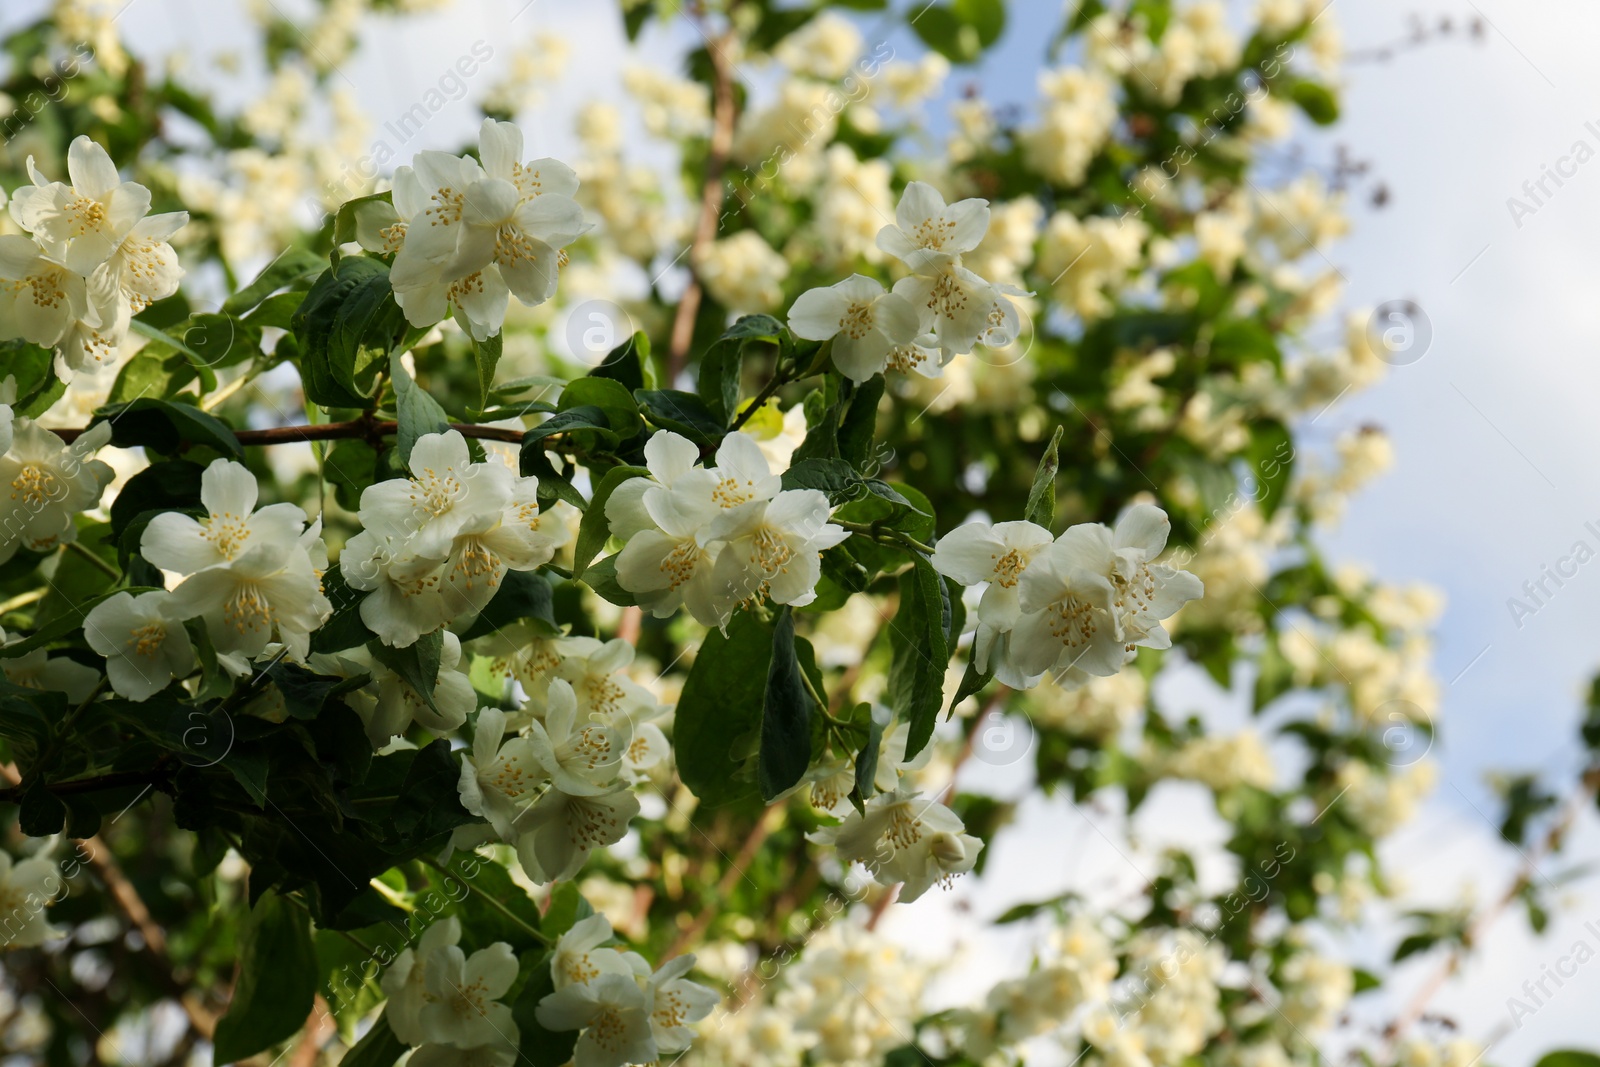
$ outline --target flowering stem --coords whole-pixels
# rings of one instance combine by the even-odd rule
[[[118,569],[78,542],[73,541],[66,544],[66,549],[75,551],[103,572],[113,579],[119,579],[123,576]]]
[[[357,419],[334,423],[277,427],[264,429],[235,431],[234,436],[241,445],[268,445],[336,439],[369,439],[395,435],[398,431],[398,422],[367,419]],[[452,422],[449,427],[467,437],[519,444],[523,442],[524,431],[506,428]],[[69,444],[83,433],[84,429],[60,429],[52,431]]]
[[[473,893],[477,895],[506,918],[547,948],[555,943],[541,931],[530,925],[512,912],[496,898],[481,888],[473,884],[472,880],[456,872],[452,872],[444,865],[429,857],[419,857],[425,863],[446,875],[459,880]]]
[[[850,532],[869,537],[883,544],[898,544],[927,555],[932,555],[934,548],[900,531],[874,524],[863,524],[832,518],[831,522]]]
[[[732,65],[725,51],[734,44],[732,29],[714,39],[702,31],[707,43],[706,53],[713,72],[713,128],[708,147],[702,186],[701,208],[689,254],[690,281],[678,304],[671,331],[666,375],[668,387],[684,368],[701,301],[702,287],[695,272],[700,254],[714,239],[718,229],[725,195],[723,175],[733,142],[736,111]]]

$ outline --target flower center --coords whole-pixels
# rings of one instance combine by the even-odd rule
[[[729,509],[747,502],[753,498],[754,481],[747,479],[742,482],[732,477],[723,477],[712,491],[713,500],[722,508]]]
[[[925,219],[918,223],[910,236],[919,247],[942,251],[947,240],[952,236],[956,225],[954,221],[941,216]]]
[[[574,984],[585,984],[599,976],[600,970],[592,963],[589,953],[564,953],[562,961],[562,970],[568,981]]]
[[[537,261],[539,248],[541,244],[513,224],[503,224],[496,230],[494,257],[496,263],[502,267],[513,267],[524,262],[532,264]]]
[[[463,493],[463,485],[452,469],[447,468],[442,477],[430,468],[424,468],[420,475],[411,479],[413,491],[409,496],[414,505],[430,517],[437,518],[447,513]]]
[[[250,631],[269,631],[275,618],[271,603],[253,583],[242,585],[225,604],[223,614],[224,624],[233,627],[240,635]]]
[[[136,655],[146,658],[154,658],[159,652],[167,636],[166,626],[160,622],[150,622],[131,631],[129,640]]]
[[[61,484],[52,470],[37,464],[28,464],[21,468],[11,483],[13,500],[20,500],[28,507],[36,510],[41,508],[48,502],[59,499],[65,495],[65,487]]]
[[[669,590],[676,590],[693,577],[702,553],[700,548],[692,538],[680,542],[668,553],[664,556],[658,569],[669,578]]]
[[[1018,549],[1012,549],[997,560],[994,565],[994,581],[1005,588],[1013,588],[1018,584],[1021,574],[1028,562]]]
[[[871,304],[862,303],[852,303],[840,320],[840,330],[853,340],[860,340],[873,328],[873,312]]]
[[[568,801],[567,828],[570,841],[574,846],[585,849],[593,849],[617,838],[615,832],[619,824],[616,814],[611,808],[585,798],[571,797]]]
[[[76,237],[101,228],[107,217],[106,206],[99,201],[79,195],[68,207],[66,213],[70,220],[70,228],[71,236]]]
[[[601,1009],[589,1023],[585,1033],[588,1038],[607,1052],[614,1054],[620,1051],[626,1039],[627,1026],[619,1011],[615,1007],[606,1006]]]
[[[201,519],[205,537],[211,541],[220,555],[226,560],[233,561],[250,539],[250,531],[242,517],[232,513],[224,512]]]
[[[424,210],[423,217],[428,219],[430,225],[449,225],[459,222],[463,213],[464,193],[446,185],[436,190],[430,198],[435,205]]]
[[[1069,596],[1052,604],[1048,610],[1051,617],[1050,633],[1066,647],[1077,648],[1089,643],[1098,632],[1091,605],[1074,597]]]

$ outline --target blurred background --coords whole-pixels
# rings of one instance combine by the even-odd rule
[[[1426,581],[1446,597],[1433,663],[1443,689],[1437,743],[1440,783],[1415,822],[1388,841],[1389,863],[1421,901],[1437,905],[1491,901],[1518,877],[1519,856],[1499,843],[1493,774],[1536,770],[1567,780],[1585,763],[1574,738],[1597,657],[1600,564],[1600,430],[1591,412],[1600,384],[1600,248],[1600,68],[1593,60],[1600,6],[1571,0],[1489,0],[1415,5],[1384,0],[1334,0],[1323,15],[1340,25],[1345,49],[1342,121],[1327,134],[1308,127],[1288,143],[1347,191],[1351,233],[1326,254],[1344,280],[1343,309],[1412,301],[1419,342],[1382,385],[1299,427],[1314,441],[1371,423],[1392,439],[1395,465],[1354,502],[1324,547],[1392,581]],[[360,50],[333,63],[335,84],[348,90],[372,124],[371,155],[385,173],[421,148],[455,149],[470,140],[484,95],[515,83],[530,93],[517,113],[534,154],[573,155],[584,104],[607,100],[625,114],[624,139],[641,120],[622,80],[630,64],[671,64],[686,42],[653,21],[631,49],[612,5],[535,0],[478,0],[369,31]],[[1101,812],[1035,798],[1023,813],[1023,832],[1004,839],[984,878],[941,900],[937,931],[929,928],[930,909],[891,912],[883,928],[921,953],[967,952],[975,965],[940,995],[961,1003],[1026,954],[1003,936],[978,938],[972,919],[1071,885],[1109,900],[1145,879],[1143,864],[1169,840],[1200,841],[1223,832],[1201,785],[1164,783],[1139,816],[1133,841],[1116,834]],[[1583,924],[1600,921],[1600,881],[1578,879],[1555,894],[1563,904],[1539,938],[1515,915],[1487,928],[1480,950],[1431,1002],[1434,1009],[1505,1037],[1487,1053],[1493,1063],[1525,1064],[1552,1048],[1593,1040],[1600,965],[1581,969],[1536,1016],[1511,1027],[1506,999],[1581,938],[1600,944]],[[224,103],[244,107],[267,89],[266,73],[249,65],[255,24],[244,1],[129,0],[118,30],[138,54],[207,67]],[[1059,4],[1014,3],[1004,36],[978,67],[956,71],[930,109],[931,133],[948,130],[947,108],[975,84],[994,105],[1031,103],[1044,46],[1062,20]],[[476,43],[491,53],[457,97],[452,83],[419,129],[393,126]],[[1437,958],[1408,962],[1382,997],[1359,1002],[1375,1024],[1394,1015],[1437,970]],[[1195,670],[1170,696],[1233,728],[1249,718]],[[1568,857],[1600,852],[1600,826],[1589,808],[1574,823]],[[1024,792],[1013,769],[970,763],[964,773],[990,790]],[[886,32],[863,14],[863,35],[909,56],[922,48],[901,27]],[[49,5],[7,0],[0,26],[31,22]],[[310,199],[240,209],[316,214]],[[292,0],[257,0],[292,17],[304,13]],[[1367,945],[1343,946],[1359,962]]]

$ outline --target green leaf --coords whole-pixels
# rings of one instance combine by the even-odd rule
[[[332,242],[335,248],[356,241],[356,214],[361,205],[372,203],[392,204],[392,190],[360,197],[342,203],[335,216],[332,238]]]
[[[1600,1067],[1600,1055],[1585,1050],[1555,1050],[1544,1055],[1536,1062],[1535,1067]]]
[[[637,606],[637,600],[632,593],[622,588],[616,577],[616,562],[617,556],[613,555],[595,562],[585,568],[582,580],[598,595],[607,601],[618,606]]]
[[[787,605],[779,613],[773,632],[762,719],[758,765],[758,779],[763,799],[770,802],[800,782],[811,761],[811,721],[813,701],[807,690],[796,655],[793,612]]]
[[[648,335],[641,331],[634,333],[626,342],[612,350],[602,362],[590,372],[590,377],[604,378],[616,381],[630,392],[646,387],[653,375],[649,366],[651,348]]]
[[[218,1021],[213,1042],[216,1062],[230,1063],[260,1053],[291,1037],[303,1026],[311,1010],[318,983],[317,961],[306,913],[268,890],[256,901],[245,924],[239,953],[239,976],[226,1014]]]
[[[1314,123],[1325,126],[1333,124],[1338,120],[1340,112],[1337,98],[1329,88],[1321,84],[1306,80],[1296,80],[1289,85],[1287,91],[1290,98]]]
[[[873,716],[871,706],[867,704],[858,705],[857,712],[864,708],[868,725],[868,735],[856,757],[855,768],[855,790],[862,800],[871,797],[876,791],[875,781],[882,740],[888,721],[887,717]]]
[[[402,349],[410,329],[393,296],[386,264],[371,256],[346,256],[319,277],[292,318],[294,333],[300,347],[300,365],[307,399],[325,407],[366,407],[370,404],[379,372],[390,366],[390,356]]]
[[[173,456],[186,447],[197,446],[206,447],[236,460],[244,459],[243,450],[232,430],[217,418],[193,405],[144,397],[125,403],[104,406],[95,412],[91,425],[110,421],[113,444],[121,448],[144,447],[161,455]]]
[[[414,644],[401,648],[390,647],[379,641],[368,642],[367,648],[373,659],[400,676],[433,711],[438,712],[434,699],[434,692],[438,681],[443,643],[442,628],[422,635]]]
[[[481,342],[469,336],[469,342],[477,375],[477,408],[481,411],[488,407],[496,369],[503,352],[503,333],[497,333]]]
[[[656,426],[679,433],[703,448],[716,447],[725,431],[726,420],[718,419],[705,402],[695,394],[677,390],[635,390],[635,397],[644,416]]]
[[[862,483],[861,477],[848,461],[837,458],[811,458],[795,462],[783,473],[781,481],[783,490],[816,489],[827,494],[831,502],[838,504],[854,498]]]
[[[1049,530],[1053,527],[1056,500],[1055,483],[1059,468],[1059,444],[1065,429],[1058,424],[1036,471],[1028,496],[1023,518]]]
[[[580,579],[588,566],[610,538],[610,525],[605,513],[606,505],[612,494],[623,482],[650,474],[646,468],[622,465],[608,470],[595,489],[581,520],[575,546],[572,573],[573,579]]]
[[[420,437],[432,433],[441,433],[449,429],[449,417],[435,398],[416,384],[396,355],[391,357],[391,377],[394,384],[398,427],[396,447],[402,463],[409,464],[411,452]]]
[[[458,789],[461,767],[451,753],[449,740],[439,738],[417,752],[408,769],[392,810],[392,820],[396,830],[413,841],[426,841],[474,819],[460,804]]]
[[[774,641],[773,629],[752,612],[742,610],[729,623],[726,636],[714,629],[706,636],[681,691],[674,724],[674,745],[679,773],[685,785],[709,808],[758,798],[754,777],[744,769],[750,755],[754,755],[763,714]]]
[[[1250,464],[1250,476],[1254,484],[1255,498],[1264,519],[1271,519],[1285,499],[1294,466],[1295,450],[1292,436],[1286,426],[1277,420],[1261,419],[1253,423],[1250,444],[1245,454]]]
[[[53,350],[29,343],[19,339],[0,341],[0,368],[5,368],[0,380],[9,375],[16,380],[16,399],[11,405],[15,414],[31,418],[40,415],[59,399],[67,387],[55,374]]]
[[[490,634],[524,620],[533,620],[539,623],[550,637],[560,632],[553,614],[553,595],[550,581],[537,572],[508,571],[502,580],[500,587],[469,628],[460,634],[460,640],[465,642]]]
[[[722,425],[726,425],[738,409],[744,348],[750,341],[762,341],[777,345],[785,329],[779,321],[769,315],[749,315],[739,319],[708,348],[698,364],[696,385],[697,393],[711,413]]]
[[[619,382],[609,378],[589,376],[573,380],[564,388],[557,404],[558,412],[594,406],[604,412],[605,423],[620,441],[636,435],[643,427],[637,403],[629,390]]]
[[[953,0],[952,7],[957,17],[966,25],[975,29],[981,46],[986,49],[996,43],[1003,32],[1006,21],[1006,10],[1004,0]]]
[[[558,433],[570,433],[578,431],[595,431],[608,443],[615,444],[619,438],[612,430],[605,410],[595,405],[579,405],[560,411],[524,433],[522,451],[524,466],[529,451],[536,448],[542,450],[543,446],[539,442]]]
[[[948,660],[952,605],[945,583],[928,561],[918,554],[911,569],[900,577],[900,605],[890,625],[891,659],[887,701],[899,717],[910,725],[905,758],[909,760],[921,751],[931,737],[943,701],[942,688]]]
[[[323,269],[326,261],[322,256],[303,248],[290,248],[281,254],[264,268],[249,284],[223,302],[221,312],[238,317],[257,307],[276,291],[305,281]]]
[[[385,1010],[380,1013],[369,1030],[339,1061],[343,1067],[391,1067],[400,1056],[411,1048],[395,1036],[387,1019]]]
[[[326,622],[311,634],[311,651],[315,653],[333,653],[366,644],[376,638],[360,617],[360,606],[367,593],[351,588],[345,580],[341,569],[336,564],[322,576],[324,594],[333,606],[333,613]]]

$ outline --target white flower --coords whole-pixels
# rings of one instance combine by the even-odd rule
[[[461,432],[422,435],[411,452],[411,477],[383,481],[368,487],[362,494],[360,517],[365,529],[347,543],[339,564],[349,586],[369,593],[359,608],[364,623],[387,644],[403,647],[461,615],[478,612],[490,601],[508,569],[531,570],[548,561],[569,535],[565,525],[544,515],[536,502],[537,479],[519,477],[501,462],[472,462]]]
[[[101,678],[99,672],[65,657],[50,658],[45,649],[36,649],[23,655],[0,659],[0,671],[12,685],[43,691],[54,691],[64,693],[70,703],[79,704],[88,698]]]
[[[550,963],[554,988],[560,990],[572,984],[587,984],[606,974],[631,976],[632,970],[620,951],[602,945],[613,938],[613,929],[604,914],[595,914],[578,921],[559,938],[551,954]]]
[[[385,1014],[395,1035],[407,1044],[418,1045],[427,1039],[420,1023],[420,1015],[428,997],[425,974],[445,950],[459,943],[461,932],[459,920],[451,916],[432,923],[422,933],[414,949],[409,947],[399,953],[382,977],[380,985],[389,1002]]]
[[[536,1008],[536,1017],[541,1025],[553,1031],[584,1029],[574,1048],[573,1067],[614,1067],[654,1062],[658,1057],[658,1050],[652,1038],[651,1009],[647,994],[630,975],[603,974],[591,982],[571,984],[544,998]]]
[[[428,1042],[467,1048],[518,1041],[519,1032],[508,1006],[497,1001],[510,989],[518,974],[517,958],[506,942],[497,942],[468,956],[457,946],[444,947],[428,961],[424,978],[427,996],[419,1017],[420,1028]]]
[[[997,287],[955,261],[931,263],[926,272],[909,275],[896,283],[892,292],[910,302],[920,315],[920,332],[934,332],[946,363],[955,356],[967,353],[977,344],[1003,344],[1014,338],[1020,327],[1016,311]]]
[[[550,158],[521,163],[522,133],[513,125],[486,118],[479,132],[483,168],[436,152],[419,153],[413,169],[434,205],[412,219],[390,275],[398,301],[412,325],[425,326],[443,319],[446,304],[455,304],[480,340],[500,331],[509,294],[530,307],[548,301],[556,289],[560,250],[578,238],[587,228],[575,199],[578,181],[571,169]]]
[[[1119,672],[1126,658],[1125,644],[1114,609],[1114,592],[1109,577],[1111,561],[1106,529],[1093,523],[1072,527],[1036,555],[1022,577],[1020,588],[1021,616],[1012,630],[1009,649],[1011,661],[1026,675],[1075,671],[1102,677]]]
[[[672,432],[659,432],[645,444],[646,465],[652,477],[631,479],[618,486],[606,502],[606,515],[614,536],[627,540],[616,564],[619,585],[636,595],[641,605],[658,617],[670,616],[682,604],[698,620],[713,625],[718,617],[711,571],[716,557],[698,539],[714,508],[713,497],[720,487],[712,471],[695,465],[700,452],[692,442]]]
[[[68,148],[68,170],[72,185],[44,180],[29,157],[27,167],[34,186],[20,188],[13,194],[10,208],[13,219],[55,254],[61,263],[80,275],[88,275],[112,255],[148,211],[151,199],[148,189],[136,183],[122,181],[106,150],[85,135],[74,139]]]
[[[619,773],[622,757],[630,742],[628,720],[621,715],[610,721],[577,722],[577,701],[571,685],[563,679],[555,679],[550,684],[546,697],[546,708],[543,722],[535,721],[529,725],[528,741],[539,764],[558,790],[574,796],[595,795],[612,789]]]
[[[121,295],[135,313],[177,291],[183,273],[169,239],[189,221],[188,212],[173,212],[150,216],[138,222],[91,278],[91,289],[108,288]]]
[[[33,858],[14,863],[10,855],[0,849],[0,949],[32,948],[63,935],[63,931],[50,926],[45,916],[45,908],[57,899],[62,890],[62,877],[55,864],[44,858]]]
[[[447,618],[440,589],[440,572],[447,556],[420,554],[414,540],[369,527],[347,541],[338,560],[344,580],[353,589],[368,592],[358,608],[362,621],[384,644],[404,648],[415,643],[421,635],[437,629]]]
[[[308,653],[310,633],[324,623],[334,610],[323,592],[309,555],[297,540],[285,545],[263,544],[251,548],[230,563],[201,570],[188,577],[172,593],[173,605],[179,618],[203,617],[217,652],[253,658],[263,651],[274,633],[293,659],[303,661]]]
[[[812,840],[835,843],[843,860],[860,862],[883,884],[903,883],[899,900],[913,902],[935,883],[949,884],[954,875],[972,870],[983,842],[965,832],[960,818],[942,804],[902,787],[890,794],[878,794],[867,802],[865,813],[853,812],[841,826],[812,834]]]
[[[1009,630],[1020,614],[1018,587],[1023,573],[1036,554],[1054,540],[1048,530],[1032,522],[1012,521],[993,524],[974,522],[958,527],[940,539],[930,560],[936,571],[967,586],[989,583],[978,606],[978,617],[993,627]]]
[[[705,1018],[719,1002],[720,998],[711,989],[683,978],[694,966],[696,957],[691,954],[676,958],[664,964],[650,978],[652,1010],[650,1019],[653,1038],[660,1053],[678,1053],[690,1048],[696,1033],[687,1024]]]
[[[517,855],[525,872],[535,883],[542,884],[571,877],[582,866],[591,850],[613,844],[626,834],[629,821],[641,810],[637,798],[626,790],[604,795],[574,796],[552,787],[517,817],[514,827]]]
[[[410,224],[417,214],[425,210],[428,202],[414,169],[409,166],[396,167],[392,182],[391,202],[368,200],[355,205],[354,214],[356,240],[364,250],[380,254],[396,253],[402,247]]]
[[[10,447],[0,458],[0,562],[10,559],[19,546],[42,553],[78,538],[73,515],[96,505],[113,475],[109,465],[89,457],[110,440],[111,426],[103,421],[83,433],[68,447],[61,438],[26,418],[14,419]]]
[[[143,701],[166,687],[175,677],[182,678],[195,668],[196,659],[186,629],[175,618],[170,594],[159,590],[135,595],[120,591],[95,606],[84,619],[84,635],[91,648],[107,658],[106,674],[116,693],[135,701]]]
[[[441,733],[459,728],[479,701],[467,675],[459,669],[462,652],[459,637],[446,629],[443,633],[439,673],[432,696],[437,712],[399,675],[373,659],[368,651],[360,646],[332,654],[312,655],[310,665],[319,673],[349,678],[367,674],[373,680],[358,692],[345,697],[366,724],[368,739],[380,749],[394,737],[403,735],[414,720],[430,731]]]
[[[202,474],[200,501],[209,514],[200,520],[178,512],[164,512],[152,518],[141,539],[140,554],[157,567],[186,577],[204,569],[235,561],[252,548],[281,548],[298,540],[306,525],[306,515],[297,505],[279,502],[256,511],[259,490],[256,477],[238,462],[220,459],[213,461]]]
[[[1112,547],[1115,559],[1110,576],[1115,591],[1114,604],[1127,642],[1157,648],[1170,648],[1170,638],[1161,623],[1187,602],[1202,597],[1204,589],[1200,579],[1186,571],[1150,562],[1164,550],[1171,524],[1165,513],[1153,505],[1141,504],[1128,509],[1119,517],[1112,535]]]
[[[671,754],[671,747],[660,727],[645,719],[664,710],[659,706],[647,709],[635,709],[630,716],[632,723],[632,736],[623,755],[621,771],[623,779],[631,784],[643,781],[651,770],[667,761]]]
[[[309,650],[309,635],[333,613],[321,587],[321,572],[327,566],[326,549],[320,537],[320,522],[307,527],[300,507],[282,502],[255,511],[259,490],[254,476],[239,463],[218,459],[202,475],[201,498],[208,515],[200,520],[171,511],[154,517],[141,537],[140,551],[153,565],[188,577],[171,593],[170,608],[175,619],[203,618],[216,650],[225,656],[251,658],[260,654],[275,634],[291,657],[303,661]]]
[[[860,383],[885,370],[894,351],[911,345],[920,332],[917,308],[904,296],[887,291],[874,279],[856,274],[830,287],[813,289],[801,294],[791,307],[788,319],[790,328],[797,337],[819,341],[832,340],[831,355],[835,365],[847,377]]]
[[[560,676],[570,682],[581,714],[615,723],[621,717],[634,718],[642,712],[653,713],[657,707],[654,696],[624,673],[633,661],[635,650],[626,640],[616,639],[603,643],[589,639],[570,639],[558,672]]]
[[[948,205],[936,189],[926,183],[914,181],[908,184],[896,208],[896,224],[884,226],[877,235],[877,246],[918,273],[957,262],[960,254],[977,248],[988,230],[990,212],[987,200],[972,198]]]
[[[0,310],[0,335],[18,338],[45,347],[54,346],[74,323],[92,314],[85,278],[47,256],[33,240],[19,235],[0,236]]]
[[[470,812],[488,819],[502,838],[509,840],[515,835],[515,821],[523,809],[525,798],[547,780],[535,747],[527,738],[515,736],[501,744],[506,725],[504,712],[495,708],[486,708],[479,714],[471,756],[464,756],[458,789],[462,805]]]
[[[364,527],[411,540],[418,554],[444,557],[464,524],[475,516],[498,511],[507,499],[513,475],[509,468],[497,463],[472,463],[465,437],[457,430],[419,436],[408,461],[412,476],[381,481],[366,488],[361,495],[359,514]]]
[[[444,607],[451,617],[480,612],[491,600],[508,570],[529,571],[547,563],[567,539],[568,531],[559,520],[546,523],[537,502],[537,477],[513,477],[505,502],[497,508],[478,513],[464,522],[455,536],[444,569],[443,583]],[[498,465],[485,463],[481,466],[492,468]]]
[[[831,510],[826,495],[817,489],[780,491],[771,501],[757,500],[734,509],[715,519],[709,531],[709,539],[727,541],[718,557],[714,574],[720,596],[731,606],[752,597],[769,596],[775,603],[802,606],[816,599],[815,587],[821,576],[820,552],[844,541],[850,534],[841,527],[827,522]]]

